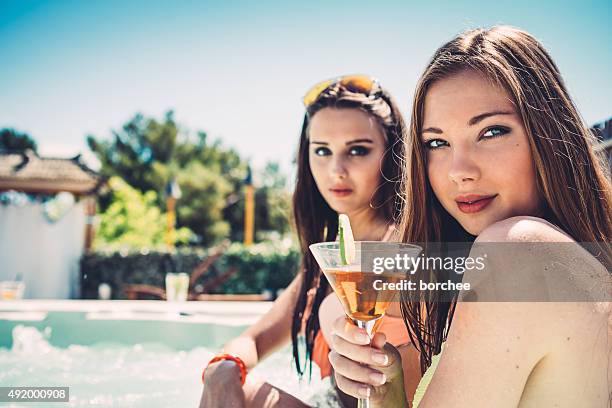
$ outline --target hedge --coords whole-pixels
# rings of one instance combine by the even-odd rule
[[[98,295],[98,286],[102,283],[106,283],[112,287],[112,299],[127,299],[123,290],[123,284],[147,284],[163,288],[166,272],[190,272],[207,257],[207,250],[201,249],[184,248],[174,251],[152,250],[128,251],[102,251],[89,252],[82,257],[80,262],[81,280],[81,297],[85,299],[95,299]],[[203,285],[234,265],[239,271],[210,293],[221,294],[259,294],[269,289],[273,294],[289,285],[298,270],[300,259],[299,249],[281,242],[264,242],[247,247],[238,243],[233,243],[219,260],[196,283],[196,287]]]

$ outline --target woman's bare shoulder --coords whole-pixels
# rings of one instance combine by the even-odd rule
[[[476,242],[574,242],[574,239],[568,234],[553,224],[542,218],[530,216],[515,216],[497,222],[484,229],[477,237]]]
[[[600,243],[578,243],[569,235],[554,225],[543,219],[535,217],[520,216],[506,219],[495,223],[488,227],[478,236],[470,253],[471,258],[484,257],[486,266],[483,271],[475,271],[466,273],[464,281],[471,281],[475,283],[477,295],[493,301],[550,302],[580,302],[591,303],[581,310],[591,314],[593,303],[608,302],[612,299],[612,275],[604,265],[606,261],[602,255],[602,246],[596,246]],[[544,314],[530,316],[536,320]],[[603,243],[603,251],[610,247]],[[577,313],[581,308],[573,308]]]

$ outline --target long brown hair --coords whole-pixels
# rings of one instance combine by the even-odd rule
[[[387,91],[381,88],[378,93],[369,96],[359,92],[354,92],[340,83],[336,83],[331,85],[320,94],[314,103],[308,106],[304,117],[297,156],[297,178],[293,201],[294,219],[302,253],[301,284],[293,315],[291,334],[292,338],[294,365],[301,377],[305,372],[307,367],[300,362],[306,361],[310,373],[312,366],[312,352],[315,338],[320,328],[318,314],[319,306],[326,295],[329,287],[326,279],[321,277],[321,272],[308,247],[315,242],[335,241],[338,227],[338,215],[327,203],[317,188],[309,165],[309,141],[308,130],[310,119],[320,110],[326,107],[360,109],[375,118],[382,128],[387,144],[380,168],[371,171],[381,171],[382,181],[375,194],[370,205],[379,212],[388,222],[395,221],[399,214],[399,206],[396,199],[400,180],[400,161],[406,128],[397,106]],[[300,356],[299,336],[303,329],[305,334],[306,355],[303,361]],[[309,306],[309,292],[316,291]],[[307,316],[304,328],[304,317]]]
[[[612,235],[612,196],[609,170],[603,156],[596,156],[593,147],[597,141],[582,119],[568,93],[558,69],[548,53],[536,39],[525,31],[509,26],[496,26],[489,29],[477,29],[464,32],[438,49],[424,71],[415,91],[409,135],[407,141],[402,189],[405,193],[400,231],[404,242],[453,242],[466,233],[456,221],[448,214],[434,195],[427,176],[425,148],[420,139],[424,116],[424,102],[428,91],[434,82],[466,70],[474,70],[504,89],[513,100],[527,133],[537,175],[537,185],[545,204],[544,218],[561,228],[579,242],[609,242]],[[440,352],[442,342],[446,339],[454,311],[455,302],[438,302],[434,299],[410,299],[402,297],[402,312],[413,341],[420,349],[422,371],[430,365],[432,356]],[[609,262],[609,250],[604,250],[601,255]]]

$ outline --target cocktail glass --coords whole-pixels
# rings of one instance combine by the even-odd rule
[[[167,273],[165,278],[166,288],[166,297],[167,301],[186,301],[188,296],[189,280],[189,275],[186,273]]]
[[[383,317],[390,303],[398,298],[399,291],[391,290],[376,290],[384,283],[397,283],[406,278],[406,270],[394,268],[378,273],[374,272],[372,262],[375,258],[395,258],[396,256],[413,258],[420,254],[422,248],[412,244],[358,241],[355,244],[355,259],[348,265],[342,263],[340,252],[340,244],[336,242],[325,242],[313,244],[309,247],[316,260],[343,306],[346,314],[358,327],[364,328],[371,340],[377,327],[377,321]],[[358,408],[369,408],[369,398],[358,398]],[[380,281],[375,285],[375,281]]]

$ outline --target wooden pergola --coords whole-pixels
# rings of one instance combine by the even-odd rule
[[[23,152],[0,152],[0,192],[12,190],[29,194],[52,195],[62,192],[70,192],[77,198],[85,201],[86,221],[85,248],[90,249],[94,236],[93,224],[93,218],[96,212],[96,198],[99,191],[106,183],[105,178],[85,165],[81,160],[81,155],[70,158],[49,158],[41,157],[31,150]]]

